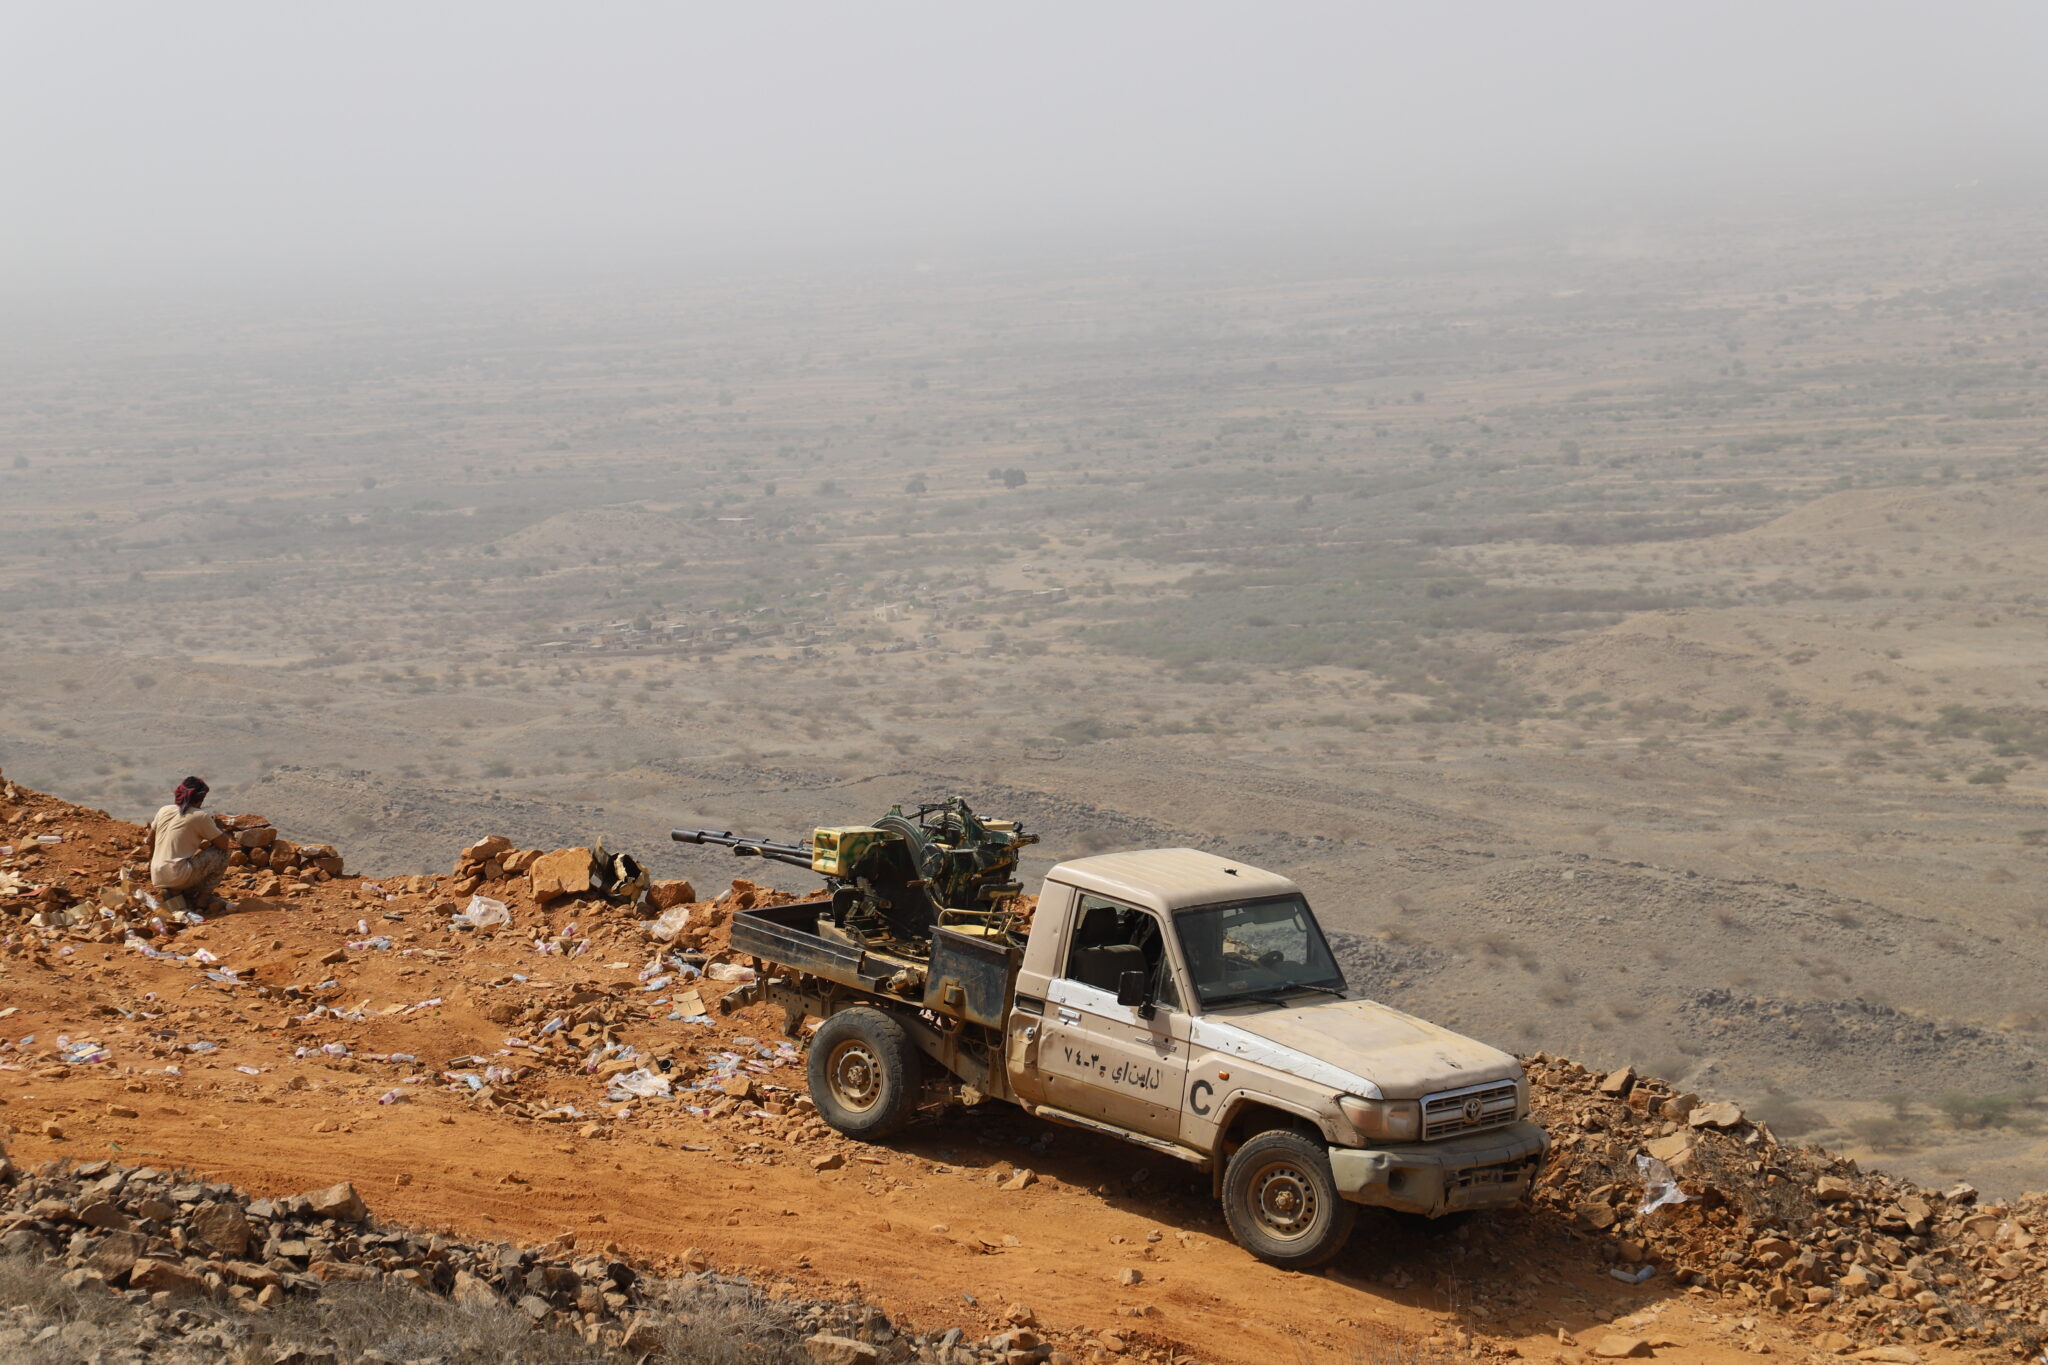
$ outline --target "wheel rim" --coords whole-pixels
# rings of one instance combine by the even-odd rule
[[[1290,1162],[1276,1161],[1262,1166],[1252,1177],[1250,1184],[1250,1209],[1261,1230],[1279,1240],[1297,1240],[1307,1236],[1317,1220],[1319,1203],[1314,1183],[1307,1172]]]
[[[872,1109],[879,1101],[882,1088],[882,1069],[873,1051],[862,1040],[850,1039],[842,1042],[833,1049],[828,1058],[828,1075],[834,1097],[846,1108],[861,1111]]]

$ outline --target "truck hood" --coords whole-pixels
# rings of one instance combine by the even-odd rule
[[[1195,1042],[1320,1083],[1370,1098],[1411,1099],[1450,1089],[1522,1076],[1520,1064],[1510,1054],[1374,1001],[1321,999],[1304,1006],[1250,1009],[1198,1016],[1193,1022]]]

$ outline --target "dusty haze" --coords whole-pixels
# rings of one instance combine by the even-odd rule
[[[1214,4],[563,6],[516,3],[311,6],[95,4],[17,8],[0,47],[1,182],[0,267],[9,289],[233,283],[348,269],[423,274],[588,269],[593,263],[698,267],[794,257],[964,253],[975,258],[1049,246],[1131,251],[1263,235],[1319,239],[1470,221],[1572,221],[1790,191],[1896,192],[1978,181],[1990,192],[2036,174],[2048,129],[2048,84],[2037,79],[2048,14],[2039,4],[1559,5]]]
[[[1855,5],[737,7],[52,5],[16,12],[0,41],[0,765],[18,781],[145,818],[184,772],[374,872],[435,868],[484,831],[550,847],[597,835],[708,886],[733,866],[664,840],[675,822],[790,836],[956,790],[1046,835],[1033,863],[1110,848],[1192,842],[1290,873],[1309,889],[1362,989],[1513,1048],[1640,1064],[1878,1163],[2003,1191],[2048,1185],[2044,1113],[2048,718],[2048,200],[2041,195],[2048,7]]]

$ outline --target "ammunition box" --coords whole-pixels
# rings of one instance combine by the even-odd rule
[[[823,876],[851,877],[859,864],[874,847],[897,839],[899,835],[870,826],[815,828],[812,838],[812,869]]]

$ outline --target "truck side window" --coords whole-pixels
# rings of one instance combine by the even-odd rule
[[[1076,923],[1063,976],[1113,994],[1123,971],[1142,971],[1153,981],[1153,1003],[1165,1008],[1179,1008],[1160,921],[1152,913],[1086,894],[1079,899]]]

